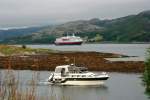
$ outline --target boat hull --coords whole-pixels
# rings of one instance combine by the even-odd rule
[[[103,82],[109,78],[110,77],[103,77],[99,78],[65,78],[67,79],[63,78],[63,80],[58,82],[54,81],[54,84],[65,85],[101,85],[105,83]]]
[[[67,81],[63,83],[60,84],[63,85],[103,85],[104,83],[104,81],[95,81],[97,80],[91,81],[85,81],[77,80],[73,81],[69,80],[70,81]]]
[[[56,43],[55,41],[55,45],[81,45],[83,43],[81,42],[58,42]]]

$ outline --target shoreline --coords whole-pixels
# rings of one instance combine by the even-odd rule
[[[150,42],[111,42],[107,41],[103,41],[101,42],[86,42],[82,43],[82,45],[87,44],[150,44]],[[9,43],[1,43],[0,46],[1,44],[8,45],[56,45],[53,43],[16,43],[18,44],[14,43],[15,44],[11,43],[13,44]]]

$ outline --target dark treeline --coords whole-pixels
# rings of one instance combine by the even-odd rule
[[[150,49],[148,49],[147,54],[147,58],[145,63],[145,67],[144,78],[144,82],[146,86],[146,92],[149,93],[150,93]]]

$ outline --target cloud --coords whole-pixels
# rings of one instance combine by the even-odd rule
[[[0,27],[14,26],[18,26],[39,25],[64,22],[72,20],[84,19],[88,19],[97,17],[102,19],[107,18],[115,18],[125,16],[131,14],[135,14],[141,12],[141,11],[150,9],[150,0],[0,0]]]

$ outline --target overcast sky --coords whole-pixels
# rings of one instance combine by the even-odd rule
[[[0,27],[11,27],[22,26],[41,25],[52,24],[65,22],[74,20],[85,19],[96,18],[105,19],[109,19],[116,18],[132,14],[136,14],[142,11],[146,10],[150,10],[150,0],[0,0]]]

